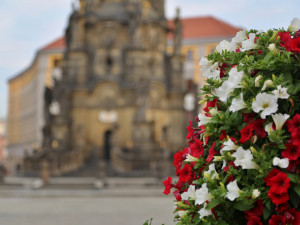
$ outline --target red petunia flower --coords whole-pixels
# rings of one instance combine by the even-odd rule
[[[178,171],[179,181],[184,182],[184,183],[189,181],[193,176],[193,171],[190,165],[186,164],[185,164],[183,168],[179,170]]]
[[[269,221],[269,225],[286,225],[286,220],[284,216],[278,215],[272,215],[272,216]]]
[[[279,170],[274,168],[269,172],[269,173],[267,177],[264,178],[266,179],[264,179],[267,186],[271,186],[272,185],[270,179],[275,176],[282,171]]]
[[[253,128],[257,136],[261,138],[265,138],[267,133],[266,132],[264,128],[264,126],[265,120],[263,119],[258,119],[254,121],[253,124]]]
[[[213,158],[216,153],[215,148],[214,150],[215,146],[215,142],[214,141],[210,149],[209,150],[209,154],[206,160],[206,161],[210,163],[213,159]]]
[[[285,203],[289,200],[289,194],[287,193],[277,194],[273,192],[269,191],[268,193],[268,197],[272,200],[273,204],[277,205]]]
[[[296,38],[293,38],[290,43],[290,48],[292,52],[296,53],[300,53],[300,37]]]
[[[260,199],[256,201],[255,205],[251,210],[245,211],[245,218],[249,220],[250,217],[253,216],[259,217],[263,215],[264,208],[263,201],[263,200]]]
[[[300,128],[300,114],[296,114],[292,119],[287,121],[286,124],[290,133],[294,133],[292,132],[297,131],[297,128]]]
[[[176,169],[177,170],[181,168],[182,166],[183,161],[186,159],[186,153],[182,151],[180,151],[174,154],[174,160],[173,164]]]
[[[259,217],[256,216],[252,216],[248,218],[248,220],[247,225],[263,225],[263,223],[261,222]]]
[[[280,37],[280,41],[279,45],[282,47],[286,48],[287,51],[290,51],[291,39],[292,39],[288,31],[286,32],[279,32],[278,35]]]
[[[217,107],[218,110],[219,108],[218,103],[218,99],[214,99],[213,101],[209,101],[207,102],[206,107],[203,108],[203,112],[204,110],[207,114],[209,112],[209,108],[213,107]]]
[[[299,146],[294,145],[291,143],[287,143],[286,145],[285,143],[286,149],[281,153],[282,157],[287,158],[290,160],[297,160],[300,156],[300,150]]]
[[[300,169],[298,165],[300,164],[300,159],[296,160],[291,160],[289,161],[289,165],[287,169],[288,172],[293,173],[299,172]]]
[[[248,124],[250,125],[246,126],[240,131],[241,135],[241,139],[239,141],[240,143],[244,143],[250,139],[253,134],[253,124]]]
[[[172,178],[171,177],[167,177],[169,178],[164,181],[163,182],[164,186],[165,184],[165,189],[163,193],[167,195],[169,194],[172,187],[173,187],[172,182]]]
[[[177,201],[181,201],[182,200],[181,195],[179,190],[175,190],[173,193]]]
[[[194,128],[192,126],[192,121],[189,121],[189,126],[185,128],[188,130],[188,135],[185,137],[188,139],[190,139],[194,137]]]
[[[288,202],[285,202],[285,203],[277,205],[276,206],[276,211],[278,212],[282,212],[286,211],[289,207],[289,206]]]
[[[220,67],[220,78],[221,78],[225,77],[226,73],[226,68],[230,67],[229,66],[229,64],[227,63],[223,63]]]
[[[244,122],[249,123],[247,124],[252,123],[253,119],[255,115],[255,113],[251,112],[253,113],[242,113]]]
[[[227,138],[227,134],[225,130],[222,130],[221,133],[220,137],[219,135],[219,140],[222,141]]]
[[[204,156],[204,152],[203,143],[200,139],[196,139],[195,142],[190,144],[190,146],[191,152],[189,154],[193,156],[193,157],[200,158],[200,156],[202,157]]]
[[[272,193],[279,194],[286,193],[288,189],[290,186],[290,180],[287,175],[283,172],[279,172],[277,175],[272,177],[269,181],[271,185],[270,190]]]
[[[300,211],[298,211],[294,208],[290,208],[290,209],[284,212],[284,215],[286,219],[286,222],[289,224],[296,225],[300,225]]]

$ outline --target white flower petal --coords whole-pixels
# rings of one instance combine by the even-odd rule
[[[235,179],[234,181],[229,183],[227,186],[228,194],[227,192],[226,197],[231,201],[233,201],[240,196],[240,194],[241,190],[239,188],[237,184],[237,182]]]
[[[274,95],[270,94],[268,94],[264,92],[265,93],[259,93],[256,97],[252,104],[252,108],[254,112],[259,113],[261,110],[261,118],[265,119],[267,115],[277,112],[278,108],[277,99]]]
[[[276,130],[278,130],[282,129],[282,127],[286,121],[290,116],[287,114],[283,114],[285,115],[278,113],[280,114],[273,114],[271,115],[276,126]]]

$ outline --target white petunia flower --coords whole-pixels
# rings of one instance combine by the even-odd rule
[[[212,120],[212,117],[208,117],[201,113],[199,113],[198,118],[199,120],[198,125],[199,127],[208,123]]]
[[[281,159],[277,157],[274,157],[273,161],[273,165],[276,166],[280,167],[281,168],[287,168],[289,165],[289,160],[290,159],[286,158]]]
[[[234,90],[234,89],[238,88],[242,88],[242,79],[244,75],[244,72],[242,71],[238,72],[237,67],[235,67],[230,70],[228,80],[224,81],[220,87],[215,90],[216,94],[216,96],[218,96],[221,101],[226,102],[229,97]]]
[[[245,30],[237,32],[236,36],[233,38],[232,39],[232,43],[240,43],[246,40],[247,38]]]
[[[253,161],[253,156],[250,150],[245,150],[241,147],[239,147],[236,151],[236,152],[232,154],[232,158],[233,156],[235,159],[234,163],[236,166],[240,166],[244,169],[257,169],[258,167],[258,165]]]
[[[263,77],[264,76],[260,75],[256,77],[255,80],[255,87],[259,87],[260,85],[260,83]]]
[[[207,184],[205,183],[203,184],[202,184],[201,188],[197,190],[196,191],[196,199],[195,204],[201,205],[202,204],[207,201],[210,201],[212,198],[211,194],[208,191]]]
[[[276,98],[287,99],[289,98],[289,94],[287,92],[287,88],[284,88],[280,85],[276,87],[278,88],[272,92],[275,96]]]
[[[230,82],[230,86],[234,89],[236,88],[240,88],[244,87],[242,85],[242,79],[244,75],[244,72],[243,71],[239,71],[238,72],[237,67],[233,67],[229,72],[229,76],[228,81]]]
[[[245,108],[247,108],[247,106],[243,99],[243,95],[241,92],[240,95],[238,98],[233,98],[232,103],[229,109],[231,112],[235,112]]]
[[[226,102],[227,100],[230,96],[233,90],[230,85],[230,83],[227,79],[226,81],[224,81],[222,85],[219,88],[215,89],[216,96],[218,96],[220,100],[221,101]]]
[[[200,219],[204,217],[212,215],[212,214],[211,210],[207,210],[205,209],[207,205],[207,203],[205,203],[203,204],[203,208],[201,208],[198,212],[200,216]]]
[[[259,197],[261,193],[258,189],[254,189],[252,193],[252,198],[255,199]]]
[[[274,95],[265,93],[259,93],[256,97],[254,102],[252,103],[252,107],[253,111],[257,113],[261,111],[261,118],[265,119],[267,115],[277,112],[278,108],[277,99]]]
[[[300,19],[298,18],[294,18],[291,22],[290,27],[289,25],[289,30],[293,31],[294,32],[298,31],[300,28]]]
[[[190,185],[187,191],[188,192],[185,192],[181,194],[181,198],[184,200],[196,200],[196,194],[195,187],[194,185]]]
[[[255,40],[256,34],[254,33],[250,33],[249,36],[249,38],[242,42],[242,46],[241,51],[244,51],[254,49],[257,47],[257,43],[256,45]]]
[[[220,80],[220,70],[218,70],[219,65],[218,64],[216,61],[215,63],[210,65],[210,66],[208,65],[204,68],[201,69],[202,73],[203,71],[203,76],[208,79],[212,78],[215,79]]]
[[[240,194],[241,190],[239,188],[237,184],[237,182],[235,179],[234,181],[229,183],[227,186],[228,194],[227,192],[226,197],[231,201],[233,201],[240,196]]]
[[[226,40],[224,40],[220,42],[219,45],[216,46],[216,50],[220,53],[222,53],[222,51],[227,51],[232,52],[230,51],[235,51],[236,48],[235,43],[232,43]]]
[[[210,175],[213,171],[214,173],[211,177],[211,179],[216,179],[214,178],[219,179],[219,175],[215,169],[215,164],[213,163],[209,165],[209,170],[204,172],[204,176]]]
[[[192,157],[189,153],[184,161],[187,162],[195,162],[199,161],[199,158],[197,158],[193,156]]]
[[[236,150],[239,146],[235,145],[235,144],[230,138],[225,142],[223,143],[224,147],[220,150],[221,155],[223,155],[223,152],[226,151]]]
[[[273,85],[273,81],[271,80],[266,80],[264,83],[263,88],[262,86],[262,90],[266,90],[268,87],[272,87]]]
[[[271,132],[275,131],[274,130],[273,127],[273,123],[272,122],[270,123],[265,126],[265,130],[268,134],[270,137]]]
[[[282,129],[282,127],[286,121],[290,116],[287,114],[283,114],[285,115],[278,113],[280,114],[273,114],[271,115],[276,126],[276,130],[278,130]]]

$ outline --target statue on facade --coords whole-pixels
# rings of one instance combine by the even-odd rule
[[[180,55],[181,53],[181,47],[182,31],[182,27],[180,19],[180,10],[178,7],[176,11],[176,16],[174,20],[174,55]]]

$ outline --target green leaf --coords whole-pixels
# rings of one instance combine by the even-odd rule
[[[206,206],[206,210],[210,210],[218,205],[223,201],[219,199],[213,199],[213,200],[209,202],[210,203]]]
[[[288,176],[292,182],[300,184],[300,177],[297,175],[292,174],[288,173],[287,174]]]
[[[294,188],[294,190],[298,195],[300,198],[300,185],[296,185]]]
[[[248,202],[242,201],[238,201],[234,204],[234,208],[240,211],[246,211],[251,209],[251,207],[252,209],[254,205]]]
[[[300,201],[300,196],[293,190],[291,190],[289,191],[290,199],[292,203],[295,208],[298,208]]]
[[[222,220],[223,221],[218,221],[217,225],[229,225],[227,222]]]
[[[264,221],[265,220],[267,220],[271,214],[271,211],[267,208],[265,208],[263,212]]]

